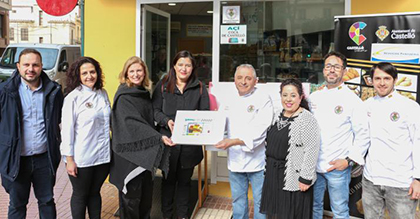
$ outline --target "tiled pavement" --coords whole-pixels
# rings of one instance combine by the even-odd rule
[[[213,196],[208,196],[205,201],[203,205],[203,208],[199,209],[195,217],[195,218],[204,219],[230,219],[232,215],[232,206],[231,202],[232,200],[230,198]],[[253,212],[253,204],[251,200],[249,204],[250,208],[250,212],[251,212],[250,218],[252,218]]]
[[[65,170],[64,165],[61,164],[58,171],[57,180],[54,190],[57,209],[57,218],[62,219],[71,219],[70,206],[70,202],[71,190],[72,188]],[[201,209],[197,213],[195,217],[197,219],[231,219],[232,211],[231,199],[224,197],[208,196]],[[102,218],[105,219],[116,218],[112,215],[116,210],[118,206],[118,200],[117,189],[112,184],[105,182],[101,190],[102,198]],[[0,219],[7,219],[8,195],[0,185]],[[39,219],[38,215],[37,202],[32,191],[30,197],[28,206],[27,217],[29,219]],[[249,204],[251,215],[253,214],[253,205],[251,200]],[[419,212],[418,210],[416,217],[416,219],[420,219]]]
[[[71,219],[70,206],[70,200],[72,189],[72,187],[63,164],[60,164],[57,174],[56,184],[54,188],[55,199],[57,211],[57,219]],[[231,206],[229,198],[220,198],[208,197],[202,209],[199,210],[195,218],[216,218],[220,219],[224,218],[229,219],[231,216]],[[117,189],[112,184],[105,182],[101,190],[102,200],[102,219],[115,219],[113,215],[118,207],[118,196]],[[38,212],[37,201],[32,190],[27,208],[27,219],[39,219]],[[0,186],[0,219],[7,219],[7,211],[9,199],[8,195],[2,186]],[[217,207],[221,209],[214,209]]]
[[[60,164],[57,174],[57,180],[54,189],[55,199],[57,210],[57,219],[71,219],[70,206],[70,200],[72,188],[63,164]],[[232,214],[232,208],[231,201],[229,198],[209,196],[201,209],[196,214],[195,218],[200,219],[205,219],[209,218],[216,219],[230,219]],[[105,182],[101,190],[102,200],[102,218],[105,219],[115,218],[113,215],[118,206],[118,196],[117,189],[112,184]],[[2,186],[0,186],[0,219],[7,219],[7,209],[9,200],[8,195],[4,190]],[[32,191],[27,208],[27,219],[37,219],[39,218],[38,214],[37,201]],[[250,203],[251,209],[252,213],[252,203]]]
[[[57,211],[57,219],[71,219],[70,206],[70,199],[72,191],[72,187],[67,174],[63,165],[61,163],[57,172],[57,177],[56,184],[54,188],[55,199]],[[114,218],[113,215],[118,206],[118,199],[117,190],[112,184],[108,183],[104,183],[101,191],[102,197],[102,219]],[[37,201],[32,191],[31,192],[29,202],[27,206],[27,219],[39,219]],[[9,199],[8,195],[2,186],[0,186],[0,219],[7,219],[7,211]]]

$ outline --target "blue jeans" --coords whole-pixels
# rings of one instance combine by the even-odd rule
[[[317,173],[317,179],[314,185],[314,196],[313,215],[313,219],[322,219],[323,217],[324,204],[323,203],[324,195],[326,187],[328,186],[328,189],[330,201],[330,205],[335,219],[349,218],[349,209],[348,205],[349,199],[349,186],[351,179],[351,166],[342,171],[336,170],[325,173]]]
[[[229,171],[229,178],[232,196],[233,202],[232,204],[233,208],[233,219],[249,219],[248,202],[248,190],[249,182],[251,183],[253,195],[254,203],[254,219],[265,219],[265,215],[260,213],[260,207],[262,190],[264,178],[264,171],[263,170],[256,172],[233,172]]]
[[[383,218],[385,209],[385,206],[388,210],[390,218],[410,218],[414,219],[416,212],[417,200],[412,200],[408,194],[410,188],[403,188],[391,187],[387,186],[375,185],[370,181],[363,177],[362,183],[363,187],[362,200],[364,212],[364,217],[367,219]]]
[[[38,202],[39,215],[40,219],[52,219],[56,218],[56,210],[53,195],[53,188],[55,184],[55,177],[51,169],[47,152],[43,154],[25,157],[22,156],[20,162],[20,167],[18,175],[15,181],[11,181],[2,176],[2,184],[8,194],[10,199],[9,203],[8,218],[11,219],[26,219],[26,207],[30,194],[31,182],[33,185],[35,197],[37,198]]]

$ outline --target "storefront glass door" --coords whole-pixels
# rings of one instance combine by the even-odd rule
[[[169,69],[169,59],[170,37],[170,14],[158,9],[151,7],[145,4],[142,9],[143,11],[142,23],[143,27],[142,40],[142,54],[141,56],[146,63],[149,69],[150,76],[154,85],[166,74]]]

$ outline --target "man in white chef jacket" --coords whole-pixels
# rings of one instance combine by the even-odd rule
[[[234,80],[238,92],[230,99],[226,103],[222,103],[219,108],[227,117],[227,125],[228,137],[216,144],[217,148],[228,150],[228,159],[229,179],[231,188],[233,203],[233,219],[242,219],[249,218],[248,213],[248,188],[249,182],[251,183],[254,203],[254,219],[263,219],[266,217],[259,211],[264,178],[265,158],[265,142],[266,132],[272,121],[273,113],[273,105],[270,96],[255,87],[258,80],[256,76],[255,70],[252,65],[244,64],[236,68]]]
[[[384,209],[387,208],[389,213],[390,218],[415,218],[417,202],[420,196],[420,107],[418,103],[398,93],[395,89],[396,82],[401,88],[407,88],[412,85],[410,77],[401,77],[398,81],[396,68],[391,63],[380,63],[373,66],[371,70],[371,76],[373,80],[373,85],[377,95],[367,100],[366,103],[368,112],[371,140],[371,144],[367,153],[362,182],[363,186],[362,200],[365,214],[365,218],[382,218],[384,214]]]
[[[364,164],[363,153],[369,145],[369,134],[367,120],[367,114],[362,101],[358,96],[343,83],[343,77],[346,72],[347,61],[345,56],[337,52],[331,52],[324,57],[324,67],[323,72],[326,85],[323,89],[316,91],[310,95],[310,104],[311,110],[317,120],[320,127],[321,135],[321,143],[317,167],[317,179],[314,185],[314,196],[313,219],[323,219],[324,199],[325,188],[328,188],[331,208],[335,218],[349,218],[349,184],[351,180],[351,168],[356,163],[362,165]]]

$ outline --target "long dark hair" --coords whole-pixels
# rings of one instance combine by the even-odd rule
[[[177,79],[176,76],[176,72],[174,67],[180,58],[189,58],[191,61],[193,68],[192,72],[189,78],[188,77],[187,84],[188,84],[192,81],[194,81],[197,77],[195,72],[196,68],[196,62],[192,55],[189,51],[185,50],[184,50],[177,53],[172,62],[172,64],[171,68],[169,72],[162,80],[162,84],[164,87],[167,82],[166,86],[167,90],[171,93],[174,93]]]
[[[90,57],[80,57],[71,65],[69,70],[66,73],[67,79],[66,77],[66,81],[65,96],[76,88],[81,85],[80,76],[80,67],[84,64],[89,63],[93,65],[94,66],[97,73],[97,80],[94,86],[95,89],[101,89],[103,88],[104,80],[102,70],[98,61]]]
[[[281,83],[280,88],[280,93],[282,93],[284,87],[288,85],[291,85],[297,88],[299,96],[303,97],[302,98],[300,103],[300,107],[302,107],[307,110],[310,111],[309,105],[307,100],[303,91],[303,86],[301,82],[297,79],[287,79]]]

